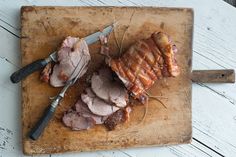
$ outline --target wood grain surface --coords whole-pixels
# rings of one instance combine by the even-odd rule
[[[80,94],[87,85],[85,82],[86,77],[99,68],[104,62],[104,58],[99,53],[99,43],[89,46],[90,52],[92,56],[92,60],[87,74],[72,87],[68,91],[60,106],[58,107],[55,115],[41,137],[36,141],[30,140],[27,136],[29,131],[41,116],[44,109],[49,105],[50,101],[49,97],[54,96],[60,91],[60,88],[54,88],[39,81],[39,72],[34,73],[22,82],[22,94],[23,146],[25,154],[56,153],[70,151],[90,151],[134,147],[141,147],[159,145],[165,145],[187,143],[191,141],[192,134],[191,111],[191,75],[192,41],[193,11],[189,9],[142,7],[144,8],[134,7],[29,7],[21,8],[21,22],[22,26],[21,39],[22,65],[26,65],[37,59],[46,57],[60,46],[63,39],[68,36],[84,37],[94,32],[115,21],[119,21],[115,31],[115,36],[120,44],[123,35],[126,30],[123,45],[123,50],[127,49],[129,45],[140,39],[149,37],[152,32],[157,31],[163,31],[168,33],[176,44],[179,50],[177,57],[181,71],[181,75],[176,78],[169,78],[157,82],[149,91],[153,95],[166,97],[167,99],[161,99],[168,108],[165,108],[155,100],[150,99],[149,103],[148,112],[145,120],[141,123],[144,112],[144,106],[136,104],[131,115],[131,120],[127,123],[119,125],[115,131],[108,132],[103,126],[97,126],[87,131],[72,131],[64,126],[61,122],[62,114],[75,103]],[[115,41],[114,33],[112,33],[109,40],[112,54],[114,57],[118,55],[118,48]]]
[[[235,83],[235,73],[234,69],[224,69],[226,70],[220,69],[222,70],[193,70],[192,73],[192,81],[198,83]]]

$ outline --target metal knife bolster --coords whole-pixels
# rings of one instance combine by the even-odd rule
[[[56,50],[55,52],[51,53],[53,54],[50,54],[48,58],[45,59],[47,60],[51,60],[48,62],[54,61],[52,62],[57,62],[58,61],[57,52]]]

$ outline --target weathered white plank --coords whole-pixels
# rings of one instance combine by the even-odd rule
[[[229,156],[236,153],[236,139],[235,132],[236,128],[234,116],[236,112],[236,107],[229,102],[228,100],[221,96],[204,87],[205,86],[194,85],[193,92],[193,104],[194,102],[193,111],[193,136],[205,144],[214,149],[218,152],[224,155]]]
[[[167,147],[163,147],[155,148],[156,147],[148,148],[135,148],[122,150],[104,151],[99,151],[90,153],[86,152],[80,153],[74,154],[76,153],[70,153],[51,155],[54,157],[65,157],[63,156],[70,157],[90,157],[92,156],[101,157],[144,157],[142,156],[154,157],[168,156],[169,157],[196,157],[207,157],[212,156],[216,157],[221,156],[209,150],[200,144],[196,142],[192,142],[194,143],[190,145],[183,145]]]
[[[193,69],[236,68],[235,60],[236,48],[235,28],[236,10],[227,4],[221,1],[215,1],[211,0],[207,1],[196,1],[198,0],[186,1],[182,0],[176,1],[166,0],[168,1],[154,1],[128,0],[112,1],[106,0],[96,1],[88,0],[72,1],[68,2],[64,0],[56,1],[37,1],[33,0],[23,1],[24,0],[16,1],[0,1],[0,25],[9,30],[15,34],[19,33],[19,9],[21,5],[61,5],[65,6],[72,5],[113,5],[122,6],[126,5],[151,6],[191,7],[195,9],[195,19],[194,42],[193,47],[194,51],[193,58]],[[234,132],[236,124],[235,99],[235,85],[227,85],[208,85],[203,87],[198,85],[193,85],[193,136],[197,139],[218,152],[223,155],[232,156],[235,152],[236,136]],[[83,153],[79,155],[90,156],[148,156],[215,156],[218,154],[208,149],[194,140],[191,145],[173,146],[166,148],[155,148],[133,149],[118,151],[103,151],[92,153]],[[13,70],[6,67],[10,66],[15,67],[4,59],[6,58],[18,65],[19,60],[19,55],[17,55],[18,48],[18,44],[9,33],[1,29],[0,35],[5,37],[0,39],[3,49],[0,53],[2,57],[0,67],[4,67],[4,72],[0,74],[2,82]],[[8,124],[4,128],[9,128],[19,133],[18,128],[20,124],[17,125],[15,119],[9,117],[19,114],[18,109],[11,111],[16,107],[10,104],[8,113],[1,115],[2,122],[0,124]],[[13,101],[19,101],[19,96],[4,91],[4,93],[0,93],[5,99],[1,102],[1,106],[6,103],[17,105]],[[3,81],[0,86],[8,91],[17,91],[17,88]],[[15,146],[19,146],[19,138],[20,134],[16,134],[17,138],[11,141]],[[16,153],[10,153],[10,149],[4,152],[4,156],[16,156]],[[71,154],[70,156],[76,156],[79,154]],[[13,53],[8,53],[10,51]]]
[[[9,76],[12,71],[16,70],[15,66],[9,63],[5,60],[4,59],[0,59],[0,68],[1,66],[0,75],[0,84],[1,88],[0,93],[0,101],[1,99],[0,108],[1,108],[0,113],[1,116],[0,121],[0,154],[2,154],[5,156],[12,156],[18,154],[22,154],[20,150],[20,125],[21,121],[19,117],[20,117],[20,107],[21,109],[20,96],[18,90],[20,90],[18,85],[12,85],[9,80]],[[13,39],[12,42],[14,41]]]
[[[65,157],[63,156],[70,157],[89,157],[93,156],[100,157],[136,157],[151,156],[155,157],[157,156],[161,156],[176,157],[175,153],[165,148],[157,148],[159,149],[153,148],[141,148],[137,149],[133,149],[123,150],[103,151],[98,151],[95,153],[90,153],[86,152],[80,153],[74,154],[76,153],[69,153],[53,155],[51,156],[56,157]]]
[[[6,31],[4,29],[0,28],[1,43],[0,44],[1,49],[0,58],[0,88],[1,86],[0,95],[0,109],[1,107],[0,114],[0,157],[14,157],[19,156],[19,157],[23,156],[21,145],[21,103],[20,88],[20,84],[12,84],[9,78],[11,74],[18,69],[20,63],[19,62],[20,55],[19,54],[19,39]]]

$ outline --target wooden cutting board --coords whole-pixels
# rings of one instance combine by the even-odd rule
[[[135,147],[161,146],[165,145],[187,143],[191,141],[192,134],[191,111],[191,82],[190,78],[191,70],[192,46],[193,14],[192,9],[140,7],[36,7],[28,6],[21,9],[22,34],[21,43],[22,65],[28,64],[35,60],[46,57],[58,48],[65,37],[69,36],[84,37],[110,24],[114,21],[118,21],[118,25],[110,36],[109,45],[113,56],[117,56],[119,50],[115,40],[115,35],[119,44],[120,44],[124,35],[122,46],[124,50],[137,40],[149,37],[155,31],[163,31],[168,33],[176,44],[178,49],[177,59],[182,73],[176,78],[169,78],[157,81],[155,85],[148,91],[151,95],[167,97],[167,99],[160,98],[167,108],[165,108],[156,100],[150,99],[146,118],[141,122],[144,112],[144,106],[139,104],[135,104],[129,122],[117,126],[116,130],[108,132],[103,126],[97,126],[87,131],[72,131],[64,126],[61,121],[64,111],[68,110],[74,104],[81,93],[87,85],[85,82],[86,77],[99,68],[104,63],[104,57],[99,54],[99,42],[88,47],[93,58],[87,74],[72,87],[68,91],[64,99],[61,104],[57,109],[55,115],[42,135],[37,141],[33,141],[28,138],[28,133],[41,116],[44,110],[50,103],[49,97],[53,97],[59,92],[61,88],[54,88],[45,83],[42,83],[39,79],[40,72],[36,72],[25,79],[22,83],[22,105],[23,145],[24,153],[28,154],[51,153],[55,153],[71,151],[89,151]]]

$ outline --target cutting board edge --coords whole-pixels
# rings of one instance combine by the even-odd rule
[[[134,145],[131,147],[127,146],[129,147],[121,147],[123,146],[119,147],[119,146],[114,149],[98,149],[96,148],[92,150],[81,151],[75,150],[69,150],[71,149],[65,150],[64,149],[60,151],[42,152],[36,151],[38,152],[36,152],[31,149],[28,150],[25,146],[24,141],[23,144],[23,154],[26,155],[38,155],[53,154],[70,153],[77,153],[88,152],[105,151],[112,151],[121,149],[138,148],[147,148],[147,146],[150,148],[158,147],[173,146],[181,144],[190,144],[192,141],[192,128],[191,130],[191,134],[190,138],[180,143],[181,142],[173,142],[164,144],[160,144],[154,145],[153,144],[147,145],[143,146],[145,145]]]
[[[175,142],[171,143],[171,142],[166,144],[154,145],[146,145],[149,146],[154,146],[152,147],[159,146],[157,147],[162,146],[170,145],[181,144],[190,143],[192,139],[192,127],[191,130],[191,134],[190,139],[185,141],[181,143],[179,142]],[[193,9],[191,8],[178,8],[160,7],[150,7],[146,6],[148,7],[141,7],[144,8],[150,8],[167,9],[177,9],[179,10],[186,9],[191,11],[193,16]],[[47,154],[45,153],[31,153],[32,151],[29,152],[25,147],[24,141],[23,143],[23,150],[24,154],[30,155],[37,154]],[[31,7],[34,8],[47,8],[47,7],[43,6],[22,6],[21,10],[25,10],[23,9],[26,8],[30,10]],[[143,148],[146,146],[138,145],[136,146],[128,147],[131,148]],[[141,8],[139,7],[130,7],[116,6],[115,8]],[[55,8],[53,9],[60,8],[65,8],[61,6],[52,6],[54,7],[49,6],[48,7],[49,8]],[[101,8],[105,8],[110,7],[114,8],[113,6],[100,6]],[[93,149],[95,150],[89,150],[91,151],[106,150],[108,149]],[[76,151],[67,150],[63,152],[78,152],[80,151]],[[84,6],[81,8],[93,8],[89,6],[88,6]],[[24,86],[28,83],[23,81],[22,85]],[[67,8],[79,8],[77,7],[65,7]],[[190,103],[191,107],[191,112],[192,112],[192,102]],[[192,50],[192,45],[193,43],[191,40],[191,48]],[[192,18],[192,19],[194,23],[194,15]],[[22,108],[24,103],[22,99]],[[191,88],[191,93],[189,94],[192,94],[192,85]],[[127,147],[119,147],[122,148],[129,148]],[[22,91],[22,98],[23,96],[24,95]],[[192,33],[193,31],[193,25],[192,27]],[[191,59],[192,57],[192,51],[191,53]],[[192,39],[193,37],[193,32],[192,34]],[[191,127],[192,125],[192,120],[191,122]],[[192,101],[192,97],[190,97],[191,99]],[[191,113],[191,117],[192,117],[192,113]],[[117,148],[119,149],[118,146]],[[57,153],[59,153],[58,151]]]
[[[137,6],[55,6],[57,5],[53,6],[34,6],[28,5],[30,6],[21,6],[20,12],[22,16],[23,12],[28,12],[32,11],[36,8],[41,8],[52,9],[69,8],[73,9],[74,8],[96,8],[94,7],[99,8],[145,8],[145,9],[147,8],[154,9],[152,8],[156,9],[154,8],[165,10],[170,10],[168,9],[177,10],[186,10],[192,13],[193,15],[194,13],[194,9],[190,7],[166,7],[150,6],[141,6],[143,7]]]
[[[151,6],[108,6],[110,5],[106,6],[59,6],[55,5],[51,6],[41,6],[27,5],[23,5],[22,7],[21,5],[21,10],[22,8],[24,12],[25,11],[24,9],[28,10],[32,10],[32,8],[96,8],[94,7],[99,8],[149,8],[168,9],[168,10],[171,9],[175,9],[179,10],[188,9],[193,10],[193,8],[189,7],[167,7]]]

